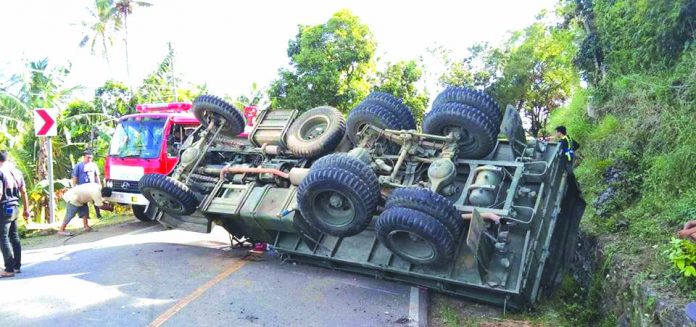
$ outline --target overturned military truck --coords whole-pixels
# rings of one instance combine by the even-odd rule
[[[318,107],[300,114],[295,110],[263,110],[247,140],[235,136],[242,132],[245,120],[233,106],[209,94],[195,100],[193,106],[202,126],[185,141],[179,164],[170,176],[146,174],[138,187],[151,204],[149,210],[160,210],[159,220],[170,227],[209,232],[214,224],[224,227],[234,238],[271,243],[284,259],[398,281],[517,310],[533,304],[542,294],[554,291],[573,255],[577,230],[585,205],[575,180],[561,168],[559,144],[526,139],[519,114],[510,106],[503,116],[494,100],[483,93],[453,86],[438,94],[419,131],[410,109],[393,96],[375,91],[353,109],[346,119],[333,107]]]

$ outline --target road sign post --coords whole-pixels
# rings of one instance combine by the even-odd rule
[[[47,109],[45,108],[34,109],[34,128],[37,137],[45,137],[48,161],[48,173],[49,195],[49,223],[54,223],[55,205],[54,179],[53,176],[53,155],[51,137],[57,135],[57,128],[56,119],[58,110],[54,108]]]

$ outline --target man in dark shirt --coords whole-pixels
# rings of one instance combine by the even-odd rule
[[[568,174],[573,174],[573,164],[575,157],[575,152],[579,149],[580,145],[568,136],[566,127],[561,125],[561,126],[556,127],[556,138],[558,139],[561,146],[561,156],[562,154],[561,163]]]
[[[11,277],[20,272],[21,264],[21,247],[17,227],[17,217],[19,213],[19,205],[20,195],[24,208],[23,213],[25,219],[29,220],[28,201],[28,196],[22,174],[13,164],[7,162],[8,154],[6,150],[1,150],[0,156],[0,247],[4,260],[4,269],[0,274],[0,278],[5,277]]]

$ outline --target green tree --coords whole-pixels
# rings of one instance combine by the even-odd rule
[[[0,91],[0,120],[14,122],[7,131],[21,136],[15,140],[19,145],[11,148],[12,155],[16,160],[16,164],[23,172],[34,201],[39,203],[39,207],[45,207],[48,199],[44,196],[35,194],[46,194],[41,190],[34,189],[35,181],[41,181],[47,179],[47,160],[48,152],[44,138],[35,137],[32,128],[33,115],[32,111],[36,108],[63,108],[71,95],[79,86],[66,87],[63,80],[70,74],[70,68],[61,66],[49,67],[48,59],[26,62],[24,71],[11,77]],[[54,157],[60,151],[54,138]]]
[[[180,87],[182,83],[181,77],[174,72],[173,65],[175,54],[173,48],[169,44],[169,50],[166,56],[153,72],[144,79],[142,84],[138,89],[130,105],[137,103],[155,103],[166,102],[191,101],[201,94],[207,92],[207,85],[184,85],[185,87]]]
[[[148,2],[141,1],[123,0],[118,0],[112,4],[112,12],[115,11],[114,15],[117,26],[123,26],[124,38],[125,55],[127,76],[130,84],[130,67],[129,62],[128,39],[128,17],[132,14],[135,7],[149,7],[153,5]]]
[[[109,65],[110,61],[109,56],[109,48],[113,46],[114,40],[114,35],[118,28],[115,18],[115,13],[111,7],[111,0],[95,0],[93,8],[87,8],[90,16],[89,20],[85,20],[80,23],[84,29],[82,38],[79,43],[79,47],[85,47],[89,42],[91,54],[95,54],[98,44],[101,45],[101,54]]]
[[[431,54],[439,58],[446,68],[446,70],[438,79],[439,84],[443,86],[460,86],[484,90],[488,90],[503,74],[502,70],[507,62],[510,50],[509,46],[493,47],[490,43],[485,42],[475,44],[468,49],[469,55],[460,60],[453,60],[451,57],[451,52],[441,47],[429,50]]]
[[[98,87],[95,91],[94,101],[93,106],[100,112],[104,114],[119,117],[126,114],[133,113],[134,99],[133,95],[125,84],[112,80],[108,80],[102,86]]]
[[[426,90],[417,86],[423,74],[422,69],[416,61],[412,60],[410,61],[401,61],[394,63],[388,63],[385,70],[377,73],[377,82],[373,89],[375,91],[382,91],[393,95],[403,100],[405,104],[411,108],[417,121],[421,121],[429,100]]]
[[[573,64],[576,49],[573,43],[573,33],[569,30],[545,26],[542,22],[537,22],[519,32],[515,33],[508,41],[510,51],[502,72],[502,76],[491,85],[492,92],[501,105],[513,104],[518,110],[522,111],[531,123],[530,132],[535,138],[546,125],[549,113],[560,106],[570,97],[572,89],[580,82]]]
[[[305,110],[321,105],[330,105],[346,112],[369,92],[370,85],[368,78],[374,71],[374,55],[376,44],[368,27],[348,10],[341,10],[333,15],[326,23],[313,26],[299,26],[299,31],[295,38],[289,41],[288,52],[291,68],[279,70],[279,78],[272,83],[269,93],[274,108],[291,108]]]

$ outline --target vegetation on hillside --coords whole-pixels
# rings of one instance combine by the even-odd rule
[[[448,69],[438,79],[440,86],[459,85],[480,89],[493,95],[502,106],[511,104],[527,117],[530,137],[549,135],[553,127],[563,124],[582,146],[577,174],[589,204],[583,227],[607,240],[612,253],[621,254],[647,276],[652,274],[658,287],[679,289],[683,298],[696,297],[696,276],[685,276],[685,266],[696,264],[696,250],[680,241],[670,242],[674,232],[690,219],[696,219],[696,54],[695,34],[696,0],[653,1],[647,0],[560,0],[555,12],[541,13],[533,24],[512,33],[499,43],[477,43],[458,58],[442,47],[434,51]],[[117,81],[106,81],[90,99],[75,99],[71,95],[78,86],[63,85],[70,66],[51,66],[47,60],[28,61],[25,70],[0,83],[0,144],[11,149],[32,188],[46,178],[45,146],[31,131],[31,109],[39,107],[60,107],[60,136],[52,140],[57,159],[56,176],[64,177],[86,147],[97,149],[98,156],[104,156],[115,119],[132,112],[136,102],[189,101],[207,90],[206,85],[190,85],[173,71],[174,50],[170,49],[159,65],[136,87]],[[320,25],[299,25],[296,36],[288,42],[289,67],[279,69],[277,79],[264,87],[253,83],[250,94],[223,95],[240,107],[270,101],[271,107],[306,110],[321,105],[332,105],[347,113],[371,91],[383,91],[399,96],[421,118],[434,95],[423,87],[423,72],[429,70],[421,62],[410,60],[381,64],[375,56],[377,41],[366,24],[348,10],[341,10]],[[146,2],[95,0],[81,45],[100,51],[106,60],[115,36],[126,32],[126,22],[134,7],[150,5]],[[36,205],[43,205],[45,198],[37,197]]]

